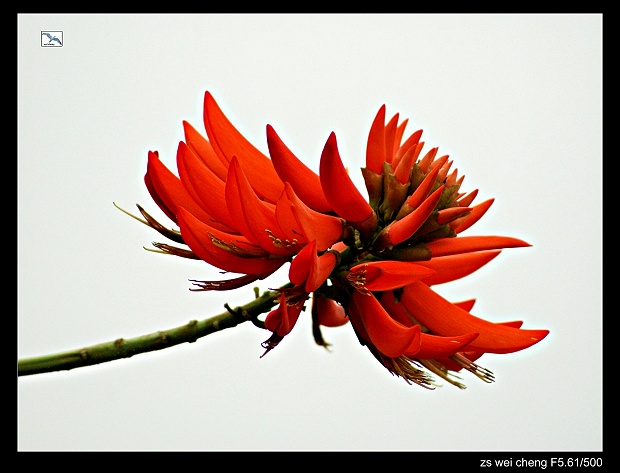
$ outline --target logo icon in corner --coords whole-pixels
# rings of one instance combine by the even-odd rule
[[[63,47],[63,31],[41,31],[41,47]]]

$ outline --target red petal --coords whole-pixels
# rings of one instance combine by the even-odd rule
[[[433,359],[439,357],[446,357],[455,353],[467,345],[476,338],[478,334],[473,333],[452,337],[444,337],[427,334],[422,332],[420,335],[420,342],[418,346],[414,346],[411,350],[405,353],[406,356],[413,357],[420,359]],[[396,320],[406,326],[410,326],[414,325],[405,307],[395,297],[391,291],[389,292],[384,292],[381,297],[381,303],[385,310]]]
[[[342,219],[315,211],[304,204],[289,185],[286,184],[282,199],[278,203],[276,213],[281,207],[290,209],[290,214],[295,220],[296,224],[291,228],[300,228],[300,233],[297,238],[305,236],[308,241],[316,239],[318,251],[323,251],[330,247],[341,238],[343,231],[343,223]],[[281,215],[277,213],[278,221],[280,222]]]
[[[390,248],[406,240],[415,234],[416,231],[421,227],[431,214],[435,208],[441,197],[444,188],[442,185],[434,192],[419,206],[409,214],[399,220],[394,221],[384,228],[379,236],[376,246],[377,250],[386,247]]]
[[[384,260],[386,261],[376,261],[359,264],[351,268],[347,278],[355,288],[363,292],[372,291],[386,291],[403,287],[416,281],[434,274],[434,270],[425,267],[411,262],[407,262]]]
[[[444,181],[443,181],[447,188],[448,187],[458,184],[457,183],[458,169],[454,169],[445,179]],[[460,189],[460,183],[458,183],[459,187]],[[465,207],[462,205],[461,205],[461,206]]]
[[[278,176],[270,159],[251,144],[232,124],[226,117],[210,93],[206,91],[204,103],[204,118],[207,134],[215,152],[226,162],[230,163],[234,155],[237,157],[252,187],[259,196],[270,202],[275,203],[283,191],[283,183]]]
[[[313,241],[307,245],[296,255],[291,264],[289,271],[289,278],[290,282],[296,285],[304,285],[305,292],[311,293],[320,287],[328,278],[336,263],[336,257],[331,251],[320,256],[317,253],[316,241]]]
[[[209,169],[213,173],[224,182],[227,177],[228,162],[221,159],[214,150],[210,142],[204,137],[193,127],[188,122],[183,121],[184,132],[185,136],[185,141],[192,150]]]
[[[447,369],[458,372],[464,367],[458,364],[450,358],[436,357],[436,361],[437,361],[444,365]],[[484,352],[472,351],[464,351],[459,353],[468,360],[473,363],[483,355],[484,355]],[[503,325],[515,328],[520,328],[522,324],[522,321],[516,321],[512,322],[497,323],[499,325]]]
[[[403,292],[401,300],[403,304],[416,320],[434,333],[443,336],[453,336],[471,333],[479,333],[478,338],[469,344],[468,349],[493,353],[510,353],[530,347],[544,338],[550,332],[546,330],[525,330],[492,323],[474,316],[451,303],[433,291],[425,284],[418,281],[406,287]]]
[[[332,252],[326,252],[316,258],[315,262],[311,268],[308,278],[304,286],[306,292],[310,293],[316,290],[323,285],[333,270],[337,262],[336,255]]]
[[[351,222],[362,222],[368,219],[373,214],[373,210],[351,180],[343,164],[338,151],[335,133],[332,132],[329,137],[322,153],[320,164],[320,179],[324,194],[328,201],[339,216]]]
[[[366,168],[376,174],[383,174],[384,161],[386,163],[385,148],[385,132],[384,128],[385,118],[386,106],[382,105],[374,119],[368,137],[366,155]]]
[[[304,284],[307,279],[311,269],[317,257],[316,250],[316,242],[313,241],[309,243],[296,255],[291,263],[289,270],[289,279],[291,283],[297,286]]]
[[[385,161],[392,164],[392,159],[394,155],[395,149],[395,143],[394,143],[399,114],[395,114],[389,122],[385,125],[384,130],[385,152]]]
[[[456,237],[438,239],[425,244],[431,251],[433,257],[443,256],[478,251],[496,249],[520,247],[527,247],[532,245],[522,240],[513,237],[495,236],[460,236]]]
[[[477,333],[472,333],[454,337],[444,337],[421,333],[419,346],[405,353],[406,356],[413,357],[420,359],[431,359],[450,356],[466,346],[477,337]],[[403,304],[399,302],[391,291],[382,293],[380,302],[390,316],[405,326],[410,326],[414,325]]]
[[[295,212],[294,205],[289,197],[289,190],[291,195],[295,195],[289,183],[285,183],[285,184],[285,193],[284,191],[276,204],[275,210],[275,214],[278,225],[284,236],[290,241],[301,246],[302,247],[310,241],[307,236],[303,227],[299,221]]]
[[[418,325],[407,327],[394,320],[384,309],[374,295],[365,296],[354,290],[349,310],[349,314],[357,329],[361,322],[370,342],[382,353],[388,357],[395,358],[415,349],[419,346],[420,334],[420,329]]]
[[[472,273],[486,264],[500,254],[501,250],[493,250],[489,251],[475,252],[439,257],[434,257],[430,260],[417,262],[418,265],[423,266],[436,271],[435,274],[423,278],[420,280],[429,286],[445,283],[456,280],[466,276]]]
[[[148,189],[152,189],[151,194],[156,193],[153,197],[156,203],[163,202],[164,206],[162,209],[172,221],[177,221],[176,213],[179,207],[183,207],[193,213],[196,217],[205,222],[213,221],[213,217],[207,213],[200,206],[190,195],[181,182],[180,178],[173,174],[160,160],[157,153],[149,152],[148,156],[147,173],[145,180]]]
[[[466,195],[458,199],[458,205],[464,207],[470,206],[470,205],[473,201],[479,192],[477,188]]]
[[[242,234],[247,237],[250,241],[258,244],[268,252],[275,255],[290,255],[297,252],[298,248],[287,247],[286,237],[282,233],[277,222],[274,208],[270,207],[255,194],[236,157],[232,157],[229,171],[229,176],[227,180],[225,190],[228,209],[233,220],[237,222],[237,226]]]
[[[220,179],[199,159],[189,146],[180,141],[177,153],[177,165],[182,183],[195,200],[212,216],[215,222],[206,222],[218,228],[229,233],[237,233],[236,224],[231,217],[226,206],[225,189],[225,182]]]
[[[331,211],[332,207],[327,201],[323,193],[319,176],[308,168],[304,163],[299,160],[281,140],[271,125],[267,125],[267,139],[269,150],[273,165],[280,178],[284,182],[288,182],[302,201],[311,208],[319,212],[327,213]]]
[[[393,166],[398,166],[401,160],[408,151],[418,145],[422,134],[423,130],[420,129],[413,133],[399,148],[396,152],[393,160],[392,161]]]
[[[151,196],[160,209],[166,214],[166,216],[176,223],[176,216],[175,214],[164,200],[160,194],[162,191],[158,190],[159,186],[154,183],[152,177],[153,171],[149,172],[148,167],[147,168],[147,172],[144,177],[144,181],[148,191]],[[155,151],[155,156],[157,156]]]
[[[466,213],[468,213],[473,209],[466,207],[449,207],[438,211],[437,217],[437,223],[440,225],[450,222],[462,216]]]
[[[421,333],[420,347],[419,350],[406,353],[405,355],[421,360],[428,359],[434,359],[442,357],[446,357],[454,354],[470,344],[478,337],[478,333],[470,333],[458,336],[441,336]]]
[[[438,151],[438,150],[437,146],[428,151],[424,157],[418,162],[419,167],[422,172],[427,173],[429,169],[428,169],[430,164],[431,164],[436,155]]]
[[[445,164],[442,165],[437,177],[440,182],[444,182],[447,178],[447,174],[449,170],[453,163],[452,161],[447,161],[448,155],[445,155],[438,159],[437,161],[433,162],[431,166],[433,166],[441,160],[445,158],[446,160]],[[447,186],[447,181],[446,184]]]
[[[399,163],[395,161],[399,149],[400,149],[402,139],[406,126],[408,123],[408,119],[404,119],[398,126],[395,133],[394,140],[394,145],[392,150],[390,154],[392,156],[391,162],[394,168]]]
[[[289,258],[270,258],[263,256],[252,256],[249,251],[244,251],[242,247],[251,247],[243,237],[232,235],[227,235],[213,228],[197,219],[187,210],[179,207],[178,214],[178,221],[184,241],[196,255],[206,262],[223,270],[243,274],[266,275],[273,273],[286,262]],[[217,245],[217,241],[234,244],[240,248],[237,254]],[[262,248],[257,250],[263,252]]]
[[[280,298],[280,303],[278,307],[269,313],[265,319],[265,327],[271,331],[282,337],[291,332],[298,319],[300,313],[303,308],[303,303],[299,303],[292,305],[287,305],[285,292],[282,292]]]
[[[403,156],[399,161],[396,167],[394,168],[395,164],[396,163],[392,162],[392,166],[394,169],[394,174],[398,181],[404,184],[409,182],[411,170],[415,161],[416,161],[423,146],[423,143],[418,143],[418,145],[411,147]]]
[[[438,166],[429,172],[425,177],[421,183],[407,200],[407,204],[414,209],[418,207],[429,195],[436,181],[439,170]]]
[[[493,197],[473,207],[470,214],[462,218],[462,220],[459,220],[457,224],[453,226],[453,230],[458,234],[462,232],[473,225],[485,214],[490,207],[494,201]]]
[[[405,326],[409,327],[415,325],[408,315],[406,310],[400,302],[392,291],[384,291],[380,296],[380,302],[383,307],[386,311],[392,318],[400,323]]]
[[[313,297],[312,309],[313,317],[316,313],[316,319],[320,325],[328,327],[334,327],[341,326],[349,322],[349,318],[347,316],[343,307],[334,300],[323,296],[314,292]]]
[[[453,302],[453,304],[462,309],[468,312],[470,312],[474,305],[476,300],[474,299],[470,299],[468,300],[456,302]],[[430,286],[427,282],[426,284]]]

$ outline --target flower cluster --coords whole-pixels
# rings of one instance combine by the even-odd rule
[[[312,171],[285,145],[271,125],[266,126],[268,157],[247,141],[226,117],[209,91],[204,96],[204,122],[207,138],[184,121],[185,140],[179,143],[177,157],[178,177],[161,162],[157,152],[149,152],[145,182],[151,196],[164,213],[178,226],[179,230],[166,228],[139,207],[147,224],[183,247],[154,242],[159,251],[188,258],[200,259],[234,276],[222,281],[194,281],[195,290],[229,290],[263,279],[288,263],[289,282],[277,290],[278,296],[262,324],[272,335],[262,344],[268,353],[293,329],[304,307],[310,301],[314,338],[318,344],[327,347],[320,328],[351,324],[361,344],[367,347],[377,360],[393,374],[409,382],[431,389],[436,386],[432,373],[463,389],[458,373],[465,369],[488,383],[494,375],[474,362],[485,353],[511,353],[530,347],[544,338],[549,331],[521,329],[522,322],[493,323],[471,314],[474,301],[450,302],[432,290],[432,286],[467,276],[496,257],[502,249],[530,246],[520,239],[503,236],[460,236],[490,208],[493,198],[472,206],[478,190],[467,193],[460,192],[463,176],[459,177],[448,155],[438,156],[438,147],[423,152],[422,129],[403,139],[407,120],[400,121],[397,113],[387,121],[385,105],[380,108],[369,131],[365,167],[361,169],[369,198],[364,197],[351,180],[339,154],[336,136],[331,132],[321,154],[319,174]]]

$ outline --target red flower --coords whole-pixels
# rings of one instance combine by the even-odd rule
[[[268,276],[285,264],[289,263],[289,283],[278,289],[280,296],[263,322],[272,335],[262,344],[268,353],[293,329],[310,297],[314,339],[320,345],[328,347],[321,334],[321,326],[335,327],[351,321],[359,340],[391,373],[427,388],[434,388],[432,373],[460,387],[465,387],[454,378],[464,368],[489,383],[494,375],[473,362],[486,353],[506,354],[527,348],[546,337],[548,330],[522,330],[521,322],[491,323],[470,313],[474,301],[450,303],[430,288],[469,275],[496,257],[505,248],[531,246],[520,239],[502,236],[460,236],[480,219],[493,203],[493,198],[473,206],[478,190],[465,194],[460,189],[463,181],[447,155],[437,157],[438,147],[423,154],[422,129],[403,140],[407,119],[399,123],[398,113],[386,123],[386,106],[381,107],[372,124],[368,138],[365,167],[361,169],[368,194],[368,199],[354,185],[341,159],[335,134],[331,132],[322,151],[318,175],[311,170],[285,145],[270,124],[266,129],[269,158],[247,141],[229,121],[208,91],[204,103],[205,137],[184,121],[185,140],[179,143],[177,155],[178,177],[162,164],[156,152],[149,152],[145,183],[156,204],[180,229],[166,229],[140,207],[144,222],[184,248],[163,243],[154,244],[162,252],[201,260],[237,276],[223,281],[194,281],[199,290],[225,290],[237,288]]]

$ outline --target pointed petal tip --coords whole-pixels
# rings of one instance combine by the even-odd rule
[[[319,176],[322,189],[327,201],[334,210],[336,214],[345,219],[355,223],[364,222],[373,216],[374,212],[367,200],[359,191],[351,179],[345,167],[339,154],[335,132],[332,131],[329,136],[324,146],[321,156],[319,170]]]

